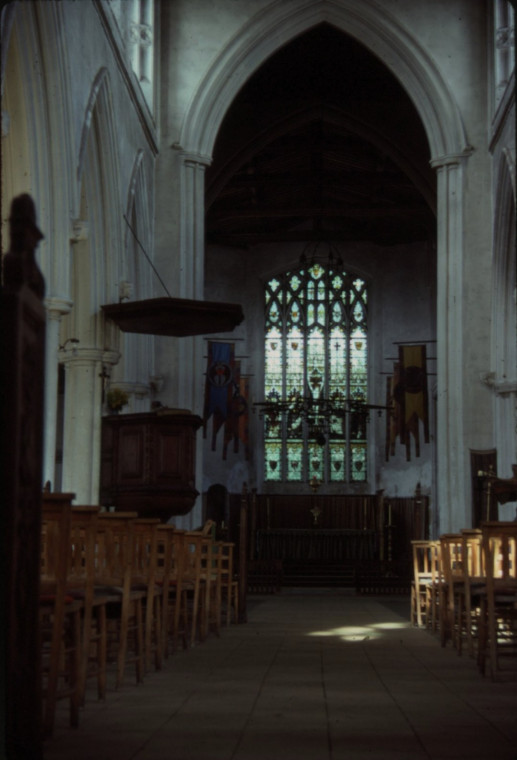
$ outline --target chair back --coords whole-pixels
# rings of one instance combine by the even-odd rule
[[[485,574],[484,564],[482,550],[482,533],[481,529],[465,529],[461,531],[462,543],[463,567],[464,577],[466,582],[475,578],[479,579],[484,578]]]
[[[95,545],[98,516],[101,509],[97,506],[73,505],[71,511],[71,520],[67,580],[67,588],[75,590],[87,589],[93,591],[95,556]]]
[[[485,564],[487,583],[489,587],[495,583],[500,586],[506,584],[511,588],[517,584],[517,522],[486,522],[481,524],[483,560]]]
[[[157,560],[157,552],[158,528],[161,522],[158,518],[138,518],[133,521],[132,526],[134,536],[133,547],[132,576],[132,584],[137,585],[137,584],[144,585],[150,588],[154,585],[156,576]]]
[[[444,534],[440,536],[441,564],[444,580],[451,589],[454,583],[462,582],[464,577],[463,572],[463,545],[461,533],[455,533],[453,534]]]
[[[40,556],[41,560],[40,575],[40,594],[47,594],[64,595],[65,592],[69,557],[71,515],[71,503],[66,501],[58,502],[50,502],[43,500],[42,506],[41,539]]]
[[[432,577],[432,566],[433,562],[432,549],[433,542],[429,540],[412,540],[413,576],[415,583],[419,583],[423,580],[428,582]]]
[[[133,524],[139,515],[135,512],[118,512],[113,513],[100,513],[97,526],[95,574],[95,585],[109,587],[122,587],[125,591],[129,590],[132,569],[134,548],[134,531]]]

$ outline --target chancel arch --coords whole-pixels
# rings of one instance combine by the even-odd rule
[[[488,176],[489,168],[485,155],[477,155],[466,132],[460,107],[438,66],[412,33],[387,11],[368,3],[346,0],[337,6],[333,3],[286,3],[273,5],[251,18],[220,53],[197,89],[185,116],[177,149],[208,163],[225,113],[249,77],[278,49],[319,24],[329,24],[358,41],[379,58],[402,85],[417,110],[428,139],[431,163],[437,174],[437,315],[437,456],[436,501],[440,511],[442,528],[446,530],[465,524],[469,514],[470,480],[467,442],[480,447],[478,416],[485,416],[489,400],[486,389],[470,383],[465,393],[466,375],[487,362],[487,345],[475,356],[475,339],[462,328],[465,319],[475,319],[475,303],[465,303],[464,291],[479,288],[482,273],[466,265],[465,254],[468,239],[470,257],[487,245],[487,227],[464,198],[466,176],[475,169],[477,176]],[[205,200],[200,192],[189,199],[198,211],[191,212],[198,219]],[[183,258],[196,260],[202,251],[187,246],[180,251]]]
[[[459,109],[448,87],[431,59],[417,41],[385,10],[372,3],[355,0],[346,0],[338,6],[330,2],[300,4],[292,0],[270,7],[251,19],[220,54],[199,86],[186,115],[181,131],[180,144],[183,149],[210,158],[219,127],[226,111],[239,90],[252,73],[274,52],[304,32],[322,23],[328,23],[357,39],[380,58],[404,86],[419,112],[427,133],[433,157],[437,157],[460,153],[469,147]]]

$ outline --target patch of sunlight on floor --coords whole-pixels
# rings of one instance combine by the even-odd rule
[[[388,622],[373,624],[372,627],[376,629],[387,630],[393,630],[407,628],[411,626],[408,622],[404,621],[403,623],[395,622]]]
[[[312,632],[306,635],[318,637],[337,637],[344,641],[361,641],[370,638],[376,638],[377,634],[372,627],[343,626],[338,628],[330,629],[323,631],[318,631]]]
[[[362,627],[358,626],[346,626],[320,631],[308,632],[307,636],[322,637],[337,637],[344,641],[363,641],[369,639],[375,639],[380,637],[384,631],[408,628],[407,623],[389,622],[385,622]]]

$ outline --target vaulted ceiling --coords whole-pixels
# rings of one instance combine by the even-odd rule
[[[314,239],[341,241],[369,241],[383,246],[432,239],[435,234],[435,176],[429,164],[429,147],[420,118],[404,90],[384,64],[358,42],[328,25],[320,25],[279,50],[247,81],[224,118],[215,146],[213,162],[206,175],[206,230],[208,243],[248,248],[260,243]]]

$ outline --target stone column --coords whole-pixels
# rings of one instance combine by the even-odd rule
[[[78,348],[72,352],[64,352],[59,356],[65,365],[66,374],[65,393],[62,491],[76,493],[76,504],[99,504],[101,423],[103,396],[103,365],[116,364],[120,356],[117,352],[95,348]]]
[[[187,153],[180,153],[180,269],[179,276],[181,297],[199,300],[204,300],[205,216],[205,169],[209,162],[206,157]],[[201,336],[177,339],[176,344],[177,405],[201,416],[203,409],[203,340]],[[198,433],[196,441],[196,466],[195,479],[197,490],[202,491],[203,457],[203,442],[202,435]],[[194,507],[185,520],[185,526],[191,527],[202,523],[201,499],[199,496]]]
[[[68,314],[72,305],[71,301],[59,298],[46,298],[45,303],[47,316],[46,325],[45,387],[44,424],[44,449],[43,472],[43,483],[50,481],[53,490],[54,489],[55,477],[55,458],[57,433],[58,369],[59,336],[61,317]]]
[[[466,508],[465,472],[462,387],[464,382],[463,361],[463,195],[463,156],[446,156],[432,163],[437,172],[438,223],[437,238],[437,462],[437,494],[440,517],[439,529],[442,533],[452,531],[452,505],[462,505]],[[466,513],[462,525],[468,526]]]
[[[204,222],[205,214],[205,170],[210,161],[205,157],[185,153],[181,154],[180,177],[180,203],[181,207],[180,230],[180,252],[181,258],[180,281],[180,291],[185,298],[202,299],[204,283],[203,279],[204,267],[205,239],[204,240],[205,228]]]
[[[490,169],[487,153],[481,150],[474,152],[470,149],[458,155],[449,155],[432,161],[437,173],[438,221],[437,228],[437,488],[441,532],[455,531],[471,525],[471,490],[470,449],[484,449],[493,445],[493,407],[489,392],[480,382],[480,374],[490,362],[490,318],[492,257],[490,215],[486,200]]]
[[[182,297],[199,300],[204,300],[205,214],[205,169],[208,161],[202,157],[182,154],[180,185],[181,191],[180,249],[181,253],[180,278],[180,292]],[[200,413],[202,401],[202,369],[201,365],[202,343],[201,338],[185,338],[178,341],[178,368],[179,372],[178,405],[189,409],[195,413]]]

